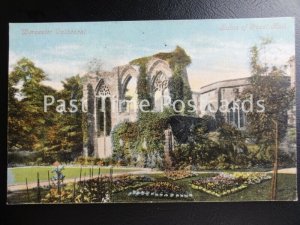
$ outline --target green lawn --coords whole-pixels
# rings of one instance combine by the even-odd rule
[[[28,183],[37,181],[37,174],[39,171],[40,181],[47,181],[48,179],[48,170],[51,178],[54,174],[50,172],[52,171],[54,167],[23,167],[9,168],[8,171],[8,185],[15,184],[24,184],[27,177]],[[79,178],[80,174],[80,167],[66,167],[63,171],[64,176],[65,174],[65,179],[74,178]],[[113,168],[113,172],[115,173],[126,172],[135,171],[139,169],[129,168]],[[89,176],[90,172],[90,168],[84,167],[82,169],[82,177],[85,176]],[[109,168],[105,167],[101,167],[101,174],[108,174],[109,172]],[[93,167],[93,172],[94,176],[98,175],[98,168],[100,167]]]

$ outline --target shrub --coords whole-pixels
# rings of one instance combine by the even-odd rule
[[[40,162],[41,154],[42,156],[41,152],[33,151],[35,152],[25,151],[17,151],[15,152],[8,152],[8,164],[11,165],[26,165],[35,164],[35,162],[39,160]]]

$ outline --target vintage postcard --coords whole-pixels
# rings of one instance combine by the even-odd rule
[[[254,18],[248,19],[187,20],[48,23],[10,23],[9,28],[8,128],[7,204],[39,203],[43,204],[167,202],[270,201],[297,201],[296,154],[295,45],[295,18]]]

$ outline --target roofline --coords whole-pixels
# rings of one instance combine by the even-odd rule
[[[223,82],[237,81],[240,80],[247,80],[251,78],[251,76],[247,76],[249,77],[239,78],[231,79],[219,81],[206,85],[201,87],[200,90],[203,88],[209,87],[209,86],[217,84]]]

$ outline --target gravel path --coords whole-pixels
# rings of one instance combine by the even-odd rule
[[[295,168],[290,168],[280,169],[279,168],[278,173],[283,174],[297,174],[297,168],[293,167]],[[271,173],[274,171],[269,171]]]

